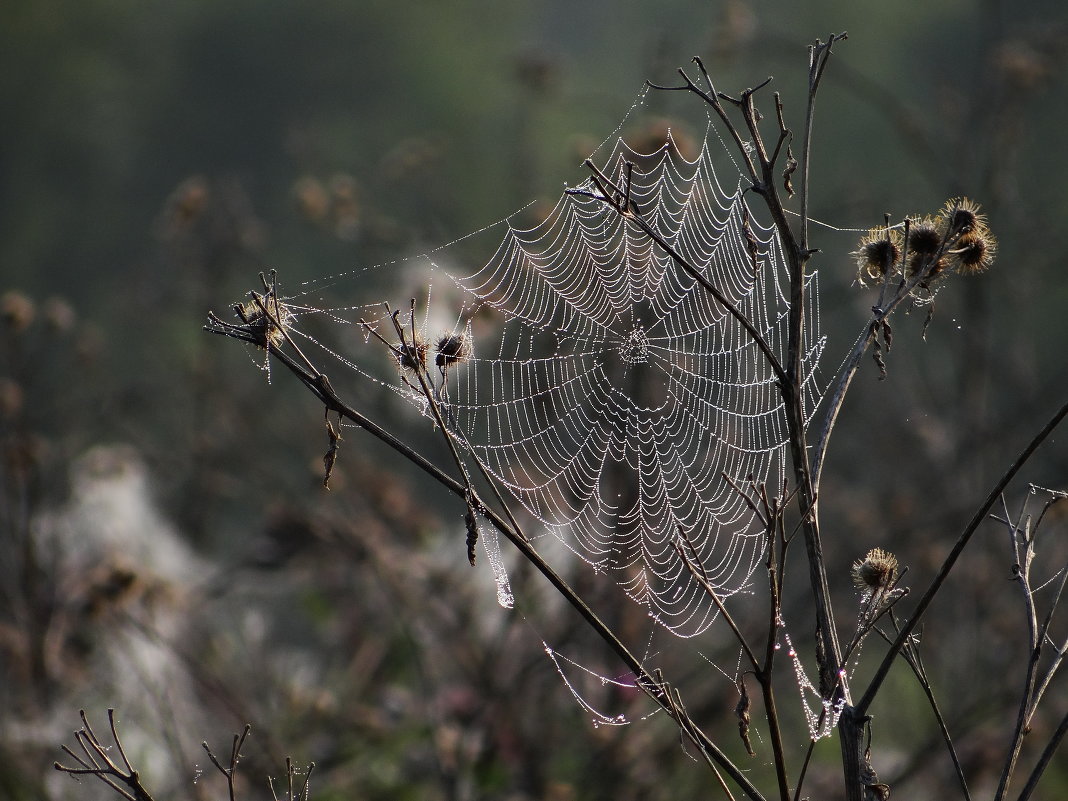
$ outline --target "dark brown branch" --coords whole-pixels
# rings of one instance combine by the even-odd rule
[[[934,597],[941,588],[962,552],[999,497],[1011,481],[1039,447],[1057,427],[1068,413],[1068,403],[1064,403],[1022,451],[1010,467],[994,486],[987,498],[978,508],[944,561],[938,573],[927,590],[921,598],[912,614],[904,624],[876,671],[868,687],[856,706],[859,714],[865,714],[885,680],[894,660],[922,618]]]
[[[61,765],[58,761],[53,764],[54,769],[75,777],[84,775],[96,777],[128,801],[153,801],[151,794],[141,783],[139,772],[132,767],[119,737],[113,709],[108,709],[109,723],[113,742],[122,763],[121,767],[108,756],[112,746],[105,746],[99,739],[90,725],[84,710],[79,710],[83,728],[75,732],[75,740],[85,755],[84,759],[64,744],[61,749],[78,764],[78,768]]]

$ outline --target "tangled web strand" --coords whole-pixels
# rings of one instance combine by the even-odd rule
[[[451,371],[443,401],[448,416],[489,471],[553,534],[598,571],[608,573],[661,624],[682,637],[699,634],[716,618],[715,608],[674,547],[683,533],[714,590],[724,598],[745,588],[765,548],[763,529],[743,498],[726,480],[765,482],[771,496],[782,490],[787,432],[784,409],[770,364],[738,321],[640,229],[613,211],[590,180],[564,195],[541,224],[527,231],[510,228],[492,259],[473,274],[448,273],[478,308],[499,312],[473,318],[479,354],[465,369]],[[749,210],[740,187],[726,193],[716,178],[707,141],[694,161],[684,159],[671,137],[653,154],[640,154],[618,140],[604,171],[621,177],[632,162],[631,199],[651,227],[734,304],[784,363],[787,345],[788,285],[781,245],[773,228],[761,226]],[[821,351],[814,274],[807,278],[809,303],[802,368],[808,416],[818,401],[814,370]]]

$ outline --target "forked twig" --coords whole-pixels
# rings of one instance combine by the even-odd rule
[[[54,769],[76,778],[80,776],[95,776],[128,801],[153,801],[151,795],[141,782],[139,772],[133,768],[118,735],[114,709],[107,709],[112,740],[121,760],[121,767],[108,754],[112,747],[101,742],[90,725],[84,710],[79,712],[83,727],[74,733],[75,741],[84,754],[80,755],[66,745],[61,745],[62,750],[77,763],[79,767],[64,766],[57,761],[53,764]]]
[[[310,794],[310,777],[316,766],[316,762],[310,762],[305,768],[303,781],[299,789],[294,792],[294,777],[300,773],[290,757],[285,757],[287,789],[284,799],[279,799],[274,788],[273,778],[268,779],[274,801],[308,801]]]
[[[944,716],[938,703],[932,686],[928,678],[916,638],[910,638],[901,652],[901,656],[909,666],[923,691],[934,716],[956,774],[965,801],[971,801],[972,797],[968,785],[965,773]],[[893,640],[876,625],[872,627],[889,645]],[[896,630],[899,630],[899,623],[891,611],[890,618]]]
[[[228,763],[224,766],[211,749],[206,741],[202,742],[202,746],[210,761],[221,774],[226,777],[229,796],[230,801],[236,801],[236,770],[240,757],[240,749],[251,732],[251,724],[246,724],[242,732],[233,736],[231,753]]]

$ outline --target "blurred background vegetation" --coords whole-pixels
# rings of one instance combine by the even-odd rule
[[[460,507],[436,495],[380,447],[350,434],[329,495],[321,489],[322,413],[282,374],[268,386],[254,354],[200,331],[209,307],[221,313],[272,267],[285,286],[406,255],[462,236],[584,177],[580,160],[619,125],[645,79],[672,84],[676,69],[700,54],[722,90],[733,92],[774,75],[791,123],[801,120],[809,42],[846,29],[817,103],[812,215],[840,227],[870,227],[966,193],[984,205],[1001,252],[993,271],[946,287],[924,340],[922,312],[899,318],[886,381],[864,370],[843,413],[823,482],[826,539],[849,608],[848,564],[876,545],[895,550],[921,588],[984,492],[1067,393],[1066,167],[1068,15],[1060,1],[957,0],[924,4],[827,2],[487,2],[170,2],[8,0],[0,15],[0,427],[3,488],[0,575],[0,798],[103,797],[104,787],[76,786],[50,769],[82,706],[93,716],[113,705],[160,798],[218,796],[198,744],[206,737],[220,752],[246,721],[254,725],[242,771],[246,798],[268,796],[264,776],[279,776],[285,755],[319,764],[313,798],[657,799],[708,793],[709,775],[684,754],[661,716],[626,727],[593,727],[544,655],[541,640],[612,676],[613,664],[522,566],[513,571],[520,611],[497,608],[488,567],[466,568]],[[978,784],[1003,738],[1025,639],[1002,534],[991,528],[925,629],[934,680]],[[894,704],[880,710],[884,781],[934,798],[951,778],[933,743],[936,730],[904,675]],[[856,234],[815,230],[829,373],[853,343],[873,299],[853,285]],[[690,691],[690,711],[742,754],[733,735],[734,686],[695,654],[732,668],[729,644],[712,636],[672,662],[672,643],[659,635],[651,650]],[[580,570],[574,577],[634,639],[648,638],[646,623]],[[1061,434],[1025,474],[1028,481],[1065,490],[1068,461]],[[587,693],[608,710],[642,718],[643,701],[592,682]],[[813,798],[835,785],[837,745],[827,741],[810,778]],[[388,424],[412,425],[393,400],[367,396],[357,400]],[[669,113],[668,101],[650,96],[650,113]]]

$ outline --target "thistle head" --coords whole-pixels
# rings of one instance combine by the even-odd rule
[[[871,229],[861,238],[857,250],[853,252],[858,268],[858,279],[862,284],[879,283],[890,273],[901,256],[902,236],[897,230],[880,227]]]
[[[898,577],[898,559],[891,553],[880,548],[876,548],[869,551],[863,559],[855,561],[852,567],[851,572],[854,585],[860,589],[870,593],[890,588]]]
[[[435,364],[440,370],[445,371],[457,364],[463,363],[471,359],[472,351],[469,334],[465,331],[442,334],[435,342]]]
[[[938,220],[946,233],[948,238],[953,239],[969,234],[987,232],[987,223],[986,216],[980,212],[980,206],[972,200],[963,197],[948,200],[939,213]]]
[[[404,343],[396,348],[396,356],[399,368],[403,373],[410,374],[425,372],[427,365],[427,360],[429,349],[429,344],[417,336],[413,341]]]
[[[988,231],[984,231],[974,232],[962,236],[954,250],[956,258],[958,271],[965,276],[982,272],[989,268],[995,259],[997,251],[997,241]]]

